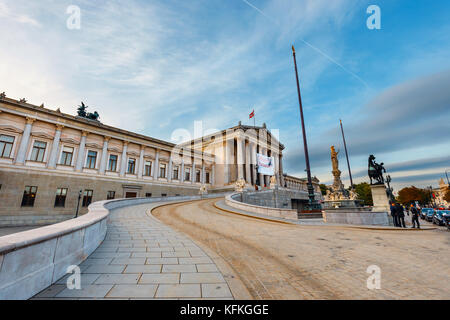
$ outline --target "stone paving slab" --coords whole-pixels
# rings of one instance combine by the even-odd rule
[[[158,204],[145,204],[112,210],[108,224],[108,230],[104,242],[80,265],[81,273],[81,289],[68,289],[66,284],[69,274],[61,278],[53,285],[36,295],[33,299],[199,299],[203,298],[232,299],[233,297],[226,281],[214,263],[203,250],[185,236],[174,231],[169,227],[161,223],[146,212]]]

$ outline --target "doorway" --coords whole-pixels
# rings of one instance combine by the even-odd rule
[[[125,198],[136,198],[137,196],[137,192],[126,192]]]

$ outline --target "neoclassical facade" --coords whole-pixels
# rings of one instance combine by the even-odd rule
[[[209,192],[220,192],[232,190],[237,179],[244,179],[250,188],[257,184],[261,187],[269,186],[269,177],[256,173],[256,152],[275,157],[275,175],[280,186],[306,191],[305,179],[289,177],[287,186],[282,164],[282,151],[285,147],[264,127],[238,126],[178,145],[106,125],[96,121],[74,116],[9,98],[1,93],[0,98],[0,225],[44,224],[64,220],[73,216],[78,205],[80,214],[84,213],[91,202],[115,198],[136,197],[158,197],[182,195],[197,195],[201,186],[205,184]]]

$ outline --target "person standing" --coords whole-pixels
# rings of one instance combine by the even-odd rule
[[[417,208],[413,205],[415,204],[411,204],[411,208],[412,224],[413,224],[412,228],[415,228],[416,223],[417,224],[417,228],[420,229],[419,217],[419,213]]]
[[[392,202],[391,205],[390,209],[391,211],[391,215],[393,219],[393,223],[395,227],[399,227],[399,224],[397,212],[395,202]]]
[[[401,206],[398,202],[395,207],[398,221],[400,227],[406,228],[404,217],[405,217],[404,211],[402,205]]]

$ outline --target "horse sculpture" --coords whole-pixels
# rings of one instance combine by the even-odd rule
[[[375,162],[375,156],[371,155],[370,154],[368,161],[368,173],[370,180],[370,184],[384,184],[384,181],[383,172],[385,173],[386,171],[384,167],[384,163],[379,164]],[[372,183],[372,179],[376,179],[376,183]]]

